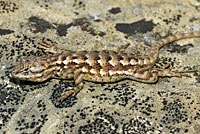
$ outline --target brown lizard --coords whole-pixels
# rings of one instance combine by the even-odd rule
[[[167,76],[172,77],[190,76],[184,73],[193,72],[196,70],[185,70],[181,71],[168,69],[154,68],[153,67],[158,60],[160,48],[174,41],[182,39],[189,38],[200,37],[200,31],[190,32],[192,33],[181,34],[170,36],[154,43],[152,45],[151,51],[146,55],[138,55],[130,53],[126,53],[125,50],[130,44],[128,44],[117,52],[109,50],[95,51],[73,51],[60,49],[55,46],[55,44],[49,44],[43,41],[39,43],[40,47],[48,52],[53,53],[53,54],[46,56],[30,56],[21,58],[18,62],[16,66],[11,74],[13,78],[21,80],[38,82],[42,82],[48,80],[49,78],[68,79],[74,79],[75,83],[75,87],[70,90],[63,93],[62,94],[59,100],[62,101],[70,95],[76,95],[83,87],[83,80],[102,83],[105,82],[116,82],[120,80],[127,79],[132,79],[140,82],[147,83],[155,83],[158,79],[158,77],[163,77]]]

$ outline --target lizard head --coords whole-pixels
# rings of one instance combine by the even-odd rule
[[[47,59],[43,57],[31,56],[27,56],[29,57],[23,57],[18,61],[11,74],[13,78],[26,81],[41,82],[42,82],[50,78],[52,73],[51,69],[49,72],[48,68],[49,64],[47,64]]]

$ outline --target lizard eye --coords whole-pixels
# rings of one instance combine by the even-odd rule
[[[26,68],[22,71],[28,72],[28,70],[30,69]]]
[[[23,71],[24,74],[28,74],[30,72],[29,69],[30,68],[25,68]]]

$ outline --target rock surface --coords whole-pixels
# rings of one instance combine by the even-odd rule
[[[97,133],[106,134],[170,134],[179,133],[200,134],[200,77],[199,72],[191,74],[192,78],[160,78],[158,82],[154,84],[148,84],[127,80],[110,84],[101,84],[89,82],[85,82],[83,90],[75,97],[70,97],[62,103],[57,101],[57,99],[63,91],[74,84],[71,80],[59,80],[53,79],[43,83],[22,82],[13,79],[10,74],[17,60],[22,56],[35,55],[48,55],[37,47],[36,41],[42,38],[47,38],[57,43],[59,47],[74,50],[99,50],[103,49],[116,50],[119,46],[124,45],[129,42],[132,44],[128,50],[130,52],[138,51],[142,53],[148,53],[148,49],[152,41],[173,34],[199,30],[200,28],[200,8],[197,1],[179,0],[171,0],[167,1],[159,0],[128,1],[116,0],[110,0],[106,1],[98,0],[67,0],[63,1],[53,0],[0,0],[0,88],[0,134],[26,134],[30,133],[37,134],[93,134]],[[200,39],[186,39],[174,43],[163,48],[160,55],[160,62],[155,66],[163,66],[168,63],[171,63],[170,69],[193,69],[200,70]]]

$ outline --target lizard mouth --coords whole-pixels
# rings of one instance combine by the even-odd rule
[[[46,76],[42,73],[31,73],[31,72],[26,70],[25,68],[24,70],[20,71],[16,70],[18,71],[15,71],[11,72],[11,76],[15,79],[21,80],[24,81],[40,82],[47,80],[49,78],[47,74]]]

